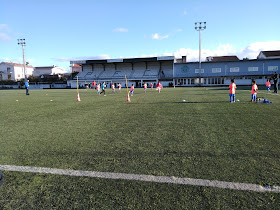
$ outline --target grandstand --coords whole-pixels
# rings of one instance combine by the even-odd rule
[[[182,59],[176,59],[172,56],[168,56],[166,57],[132,58],[126,59],[91,60],[75,61],[71,61],[71,64],[78,64],[82,66],[82,71],[76,76],[72,80],[68,81],[68,85],[75,89],[77,84],[76,80],[78,75],[80,85],[94,81],[101,82],[105,81],[108,85],[112,83],[121,83],[124,88],[125,86],[125,74],[127,77],[129,86],[142,87],[145,82],[150,83],[157,83],[159,80],[165,86],[173,85],[180,86],[195,86],[199,84],[199,62],[187,62],[186,56],[183,56]],[[232,78],[235,79],[237,85],[250,85],[253,78],[257,81],[257,84],[264,84],[269,77],[270,79],[274,72],[279,72],[280,64],[280,51],[268,51],[270,54],[263,50],[260,55],[268,55],[273,54],[273,57],[266,56],[260,56],[256,59],[245,59],[241,60],[236,56],[225,56],[207,57],[206,61],[202,63],[201,76],[202,78],[202,86],[214,86],[229,85]]]
[[[124,88],[125,86],[125,76],[127,77],[129,87],[133,84],[137,87],[142,87],[145,82],[150,83],[157,83],[160,79],[165,86],[173,82],[173,72],[174,56],[169,56],[165,57],[138,58],[122,59],[95,60],[75,61],[71,61],[71,64],[80,64],[82,67],[82,71],[78,74],[70,81],[68,81],[68,85],[72,87],[72,88],[76,88],[77,83],[76,81],[78,77],[80,86],[86,83],[91,83],[92,81],[101,82],[105,81],[108,85],[112,83],[121,83]]]

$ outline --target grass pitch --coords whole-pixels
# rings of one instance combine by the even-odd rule
[[[257,104],[249,102],[251,96],[249,87],[237,91],[236,97],[240,102],[233,104],[229,103],[228,89],[224,88],[164,88],[161,94],[149,89],[145,95],[143,89],[136,89],[130,103],[126,103],[126,91],[113,93],[107,88],[107,96],[98,96],[94,90],[80,90],[81,102],[76,102],[76,90],[30,90],[30,96],[25,96],[24,90],[0,90],[0,97],[0,136],[0,164],[5,165],[31,166],[99,171],[172,176],[269,185],[280,185],[280,146],[279,133],[280,99],[279,95],[268,94],[262,89],[257,96],[262,96],[273,102],[273,104]],[[105,209],[120,208],[142,209],[153,208],[166,209],[191,208],[266,208],[275,209],[279,207],[280,197],[279,193],[257,193],[213,188],[126,181],[26,173],[4,171],[4,185],[0,187],[0,208],[21,208],[25,209],[36,208],[101,208]]]

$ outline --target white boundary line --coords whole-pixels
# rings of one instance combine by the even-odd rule
[[[137,174],[115,173],[104,172],[90,171],[74,170],[64,169],[46,168],[38,167],[20,166],[10,165],[0,165],[0,170],[7,171],[28,172],[35,173],[39,173],[61,175],[75,176],[84,177],[93,177],[98,178],[113,179],[132,180],[149,182],[162,183],[167,183],[198,186],[213,187],[226,189],[243,190],[247,191],[264,192],[280,192],[280,186],[264,186],[253,184],[246,183],[228,182],[222,181],[201,179],[185,178],[181,178],[170,176],[164,176],[142,175]]]

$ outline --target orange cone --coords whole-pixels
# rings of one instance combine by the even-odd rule
[[[127,99],[126,101],[128,102],[131,102],[130,99],[129,93],[128,92]]]
[[[77,100],[78,102],[81,101],[80,98],[79,93],[77,93]]]

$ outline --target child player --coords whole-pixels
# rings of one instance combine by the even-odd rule
[[[235,101],[235,91],[237,87],[235,83],[234,84],[234,79],[232,79],[231,82],[230,86],[229,84],[229,89],[230,103],[234,103]]]
[[[99,83],[96,88],[97,90],[97,94],[101,95],[100,94],[100,83]]]
[[[266,83],[265,83],[267,90],[267,92],[270,92],[271,83],[269,79],[268,78]]]
[[[121,92],[121,83],[119,83],[118,86],[119,92]]]
[[[145,94],[147,89],[147,84],[145,82],[144,84],[144,88]]]
[[[153,83],[151,81],[150,87],[151,85],[151,90],[153,90]]]
[[[159,82],[158,82],[156,90],[160,91],[158,92],[160,93],[162,88],[162,84]]]
[[[252,82],[252,92],[251,90],[252,97],[251,101],[254,102],[256,102],[256,97],[258,88],[256,84],[256,82],[254,79]]]
[[[112,92],[116,93],[115,92],[115,85],[113,83],[111,87],[112,88]]]
[[[134,90],[134,85],[133,83],[130,89],[131,96],[133,96]]]

